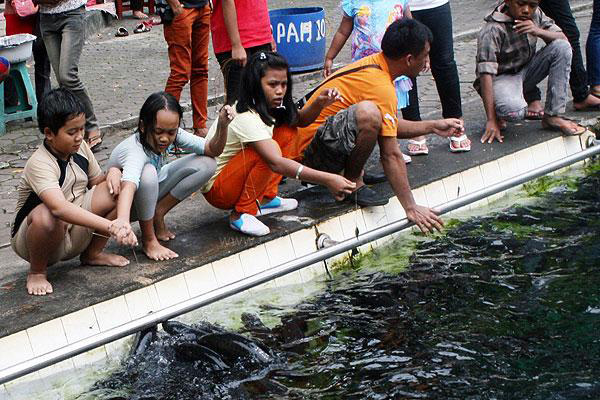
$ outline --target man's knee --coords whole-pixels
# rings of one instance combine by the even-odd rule
[[[356,105],[356,120],[359,132],[360,135],[366,134],[375,138],[376,138],[380,131],[382,122],[381,112],[374,102],[370,101],[362,101]]]
[[[571,64],[572,54],[572,48],[570,44],[567,40],[563,39],[559,39],[553,41],[546,46],[553,50],[554,54],[558,57],[567,60]]]

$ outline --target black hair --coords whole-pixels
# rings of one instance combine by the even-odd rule
[[[236,107],[236,111],[240,113],[252,110],[258,113],[262,121],[268,126],[285,124],[292,125],[297,121],[297,108],[292,99],[292,80],[289,65],[284,57],[278,53],[274,52],[258,52],[251,56],[243,70],[241,78],[240,90]],[[261,84],[261,78],[265,77],[266,71],[269,69],[285,69],[287,76],[287,90],[283,98],[282,106],[286,107],[275,110],[271,110],[266,101]]]
[[[427,42],[431,44],[433,40],[433,36],[431,30],[425,25],[414,19],[403,18],[393,22],[386,30],[381,42],[381,46],[384,56],[390,59],[395,60],[399,59],[405,55],[410,54],[415,56],[420,54],[424,49]]]
[[[163,91],[151,94],[145,101],[140,111],[137,130],[139,133],[140,142],[147,151],[154,152],[148,140],[148,134],[152,134],[154,132],[156,125],[156,119],[157,115],[160,110],[166,110],[178,113],[180,124],[183,118],[183,110],[176,98],[172,95]]]
[[[62,88],[57,88],[50,91],[42,97],[38,105],[37,110],[38,128],[43,135],[46,127],[54,134],[57,134],[60,129],[70,120],[79,116],[85,113],[85,108],[82,102],[69,90]]]

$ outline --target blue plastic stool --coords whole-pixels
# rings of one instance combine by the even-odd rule
[[[26,61],[14,64],[11,64],[9,75],[12,78],[16,88],[18,100],[18,105],[5,108],[4,99],[4,82],[0,83],[0,137],[6,133],[6,122],[19,119],[32,118],[35,122],[37,115],[37,101],[34,89],[26,65]]]

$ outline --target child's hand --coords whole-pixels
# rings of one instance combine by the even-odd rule
[[[340,175],[334,174],[330,174],[330,181],[328,185],[327,184],[328,188],[336,200],[340,201],[344,199],[347,195],[352,193],[356,189],[356,184],[353,182]]]
[[[132,230],[131,225],[127,221],[116,219],[109,226],[109,231],[110,235],[116,239],[119,244],[129,246],[137,246],[138,242],[136,237]]]
[[[333,59],[327,58],[325,60],[323,69],[322,74],[324,78],[327,78],[332,73]]]
[[[113,197],[117,197],[120,192],[120,189],[122,173],[120,169],[113,167],[111,167],[107,172],[106,176],[106,180],[109,192]]]
[[[236,114],[235,110],[232,106],[228,105],[224,105],[219,112],[218,125],[220,127],[227,127],[231,121],[235,118]]]
[[[538,33],[539,29],[535,23],[531,20],[516,20],[514,26],[513,26],[516,32],[520,34],[531,34],[538,37]]]
[[[327,107],[337,101],[344,101],[340,94],[337,88],[330,88],[324,90],[320,93],[318,97],[315,101],[318,104],[323,108]]]

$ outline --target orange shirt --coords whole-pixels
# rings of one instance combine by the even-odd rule
[[[324,123],[327,118],[353,105],[366,100],[374,102],[380,110],[382,118],[382,127],[380,135],[385,136],[396,136],[398,123],[396,114],[397,100],[394,84],[386,62],[382,53],[377,53],[352,63],[338,71],[334,75],[346,70],[369,64],[377,64],[382,68],[367,68],[336,78],[331,78],[316,91],[306,104],[310,104],[326,88],[337,88],[343,99],[323,109],[315,121],[307,127],[298,129],[298,148],[302,152],[306,149],[313,138],[319,126]]]

